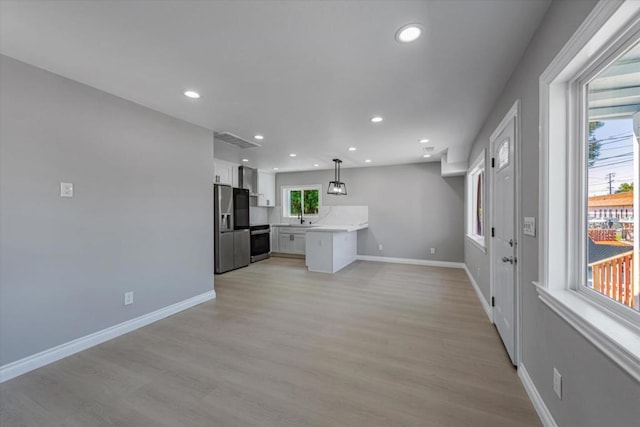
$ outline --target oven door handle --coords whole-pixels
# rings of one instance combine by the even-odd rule
[[[261,230],[257,231],[251,231],[251,235],[253,236],[254,235],[269,234],[270,232],[270,230]]]

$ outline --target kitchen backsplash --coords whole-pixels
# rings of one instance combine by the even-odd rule
[[[269,210],[273,210],[272,208],[258,207],[254,206],[250,206],[250,224],[255,225],[269,224]]]
[[[306,223],[314,223],[328,225],[350,225],[368,223],[368,206],[320,206],[318,217],[305,217]],[[282,217],[282,207],[276,206],[268,211],[268,221],[270,224],[297,223],[299,219]]]

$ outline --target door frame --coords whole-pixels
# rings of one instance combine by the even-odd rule
[[[490,211],[490,231],[493,226],[494,220],[494,170],[492,163],[495,145],[497,138],[511,120],[515,118],[514,145],[514,226],[514,237],[516,241],[515,260],[515,297],[514,318],[515,324],[515,365],[519,366],[521,362],[522,346],[522,316],[521,309],[522,303],[521,280],[521,249],[522,245],[521,238],[521,174],[521,147],[520,100],[517,99],[490,136],[489,145],[489,168],[491,172],[488,175],[489,188],[488,192]],[[488,236],[489,240],[489,268],[490,298],[494,298],[494,270],[493,261],[494,245],[492,236]],[[491,315],[491,320],[495,325],[495,312],[492,308]]]

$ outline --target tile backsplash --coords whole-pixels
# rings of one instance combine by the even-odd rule
[[[328,225],[345,225],[362,224],[368,222],[368,206],[320,206],[318,217],[306,217],[307,223],[314,223]],[[271,224],[281,224],[294,223],[298,222],[297,218],[288,218],[282,217],[282,211],[281,207],[277,206],[271,209],[265,208],[262,209],[268,209],[268,222]]]
[[[269,210],[272,210],[272,208],[258,207],[250,206],[250,224],[254,225],[269,224]]]

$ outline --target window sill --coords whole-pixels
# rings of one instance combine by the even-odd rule
[[[589,300],[575,291],[569,290],[550,290],[539,283],[533,282],[537,289],[539,299],[579,332],[593,344],[633,377],[636,381],[640,382],[640,335],[635,326],[589,301]]]
[[[488,252],[487,251],[485,244],[485,240],[484,238],[480,238],[470,234],[466,234],[466,239],[475,246],[481,251],[484,253]]]

